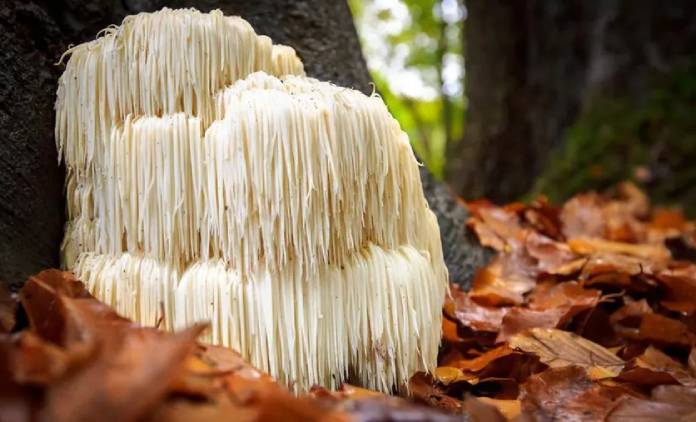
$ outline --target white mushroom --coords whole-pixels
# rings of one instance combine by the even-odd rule
[[[123,314],[145,324],[154,324],[162,317],[168,330],[202,320],[212,321],[207,340],[238,349],[245,358],[300,392],[314,384],[335,387],[347,379],[378,390],[404,389],[412,372],[434,369],[441,330],[441,310],[447,284],[437,223],[423,195],[417,164],[407,138],[380,98],[302,76],[302,65],[291,48],[271,45],[269,38],[257,36],[245,21],[212,13],[169,9],[130,17],[95,41],[73,48],[57,94],[57,141],[67,166],[68,221],[62,249],[63,264],[86,282],[90,291]]]

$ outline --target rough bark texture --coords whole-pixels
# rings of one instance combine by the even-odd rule
[[[345,1],[307,0],[241,0],[237,1],[183,0],[98,0],[15,1],[4,0],[0,9],[0,38],[3,48],[0,52],[0,131],[3,141],[0,150],[0,279],[17,286],[31,273],[58,264],[58,249],[64,222],[62,193],[63,171],[57,164],[53,135],[54,115],[53,106],[57,80],[63,68],[53,65],[68,45],[93,39],[98,31],[110,24],[119,23],[126,15],[144,11],[153,11],[165,6],[174,8],[194,6],[203,12],[219,7],[225,14],[242,16],[252,24],[258,33],[269,35],[274,41],[292,46],[297,50],[309,75],[368,92],[370,80],[360,48],[350,12]],[[435,182],[427,171],[422,171],[426,194],[440,221],[447,264],[453,279],[466,284],[486,253],[467,236],[463,225],[467,215],[446,188]]]
[[[469,198],[484,196],[501,202],[517,199],[531,189],[536,178],[545,168],[551,153],[563,143],[566,131],[581,111],[591,106],[597,95],[623,95],[641,93],[652,75],[669,71],[671,66],[696,51],[696,4],[691,0],[526,0],[506,1],[466,0],[467,18],[465,23],[467,119],[464,141],[457,144],[458,152],[448,158],[448,178],[456,190]]]

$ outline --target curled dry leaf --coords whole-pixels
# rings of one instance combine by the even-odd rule
[[[494,406],[500,413],[503,416],[508,420],[512,420],[518,417],[521,413],[521,402],[518,400],[507,400],[495,399],[488,397],[476,397],[477,400],[486,404]],[[470,399],[473,399],[473,396],[468,396],[465,401],[465,404],[469,410],[468,404]]]
[[[508,345],[502,345],[483,353],[483,354],[472,359],[455,361],[450,365],[459,369],[474,372],[478,372],[482,370],[487,366],[496,360],[514,353],[514,352]]]
[[[496,340],[498,342],[507,341],[511,336],[532,328],[556,328],[561,327],[568,323],[573,317],[586,310],[594,308],[600,300],[600,291],[592,289],[585,289],[573,282],[568,282],[556,285],[538,284],[534,291],[529,297],[529,308],[515,307],[507,312],[502,321],[502,327]]]
[[[536,328],[512,337],[509,341],[510,347],[537,355],[541,361],[553,368],[559,368],[571,366],[585,368],[592,379],[597,379],[617,376],[624,367],[625,362],[605,348],[599,345],[572,333],[555,329],[546,329]]]
[[[657,278],[666,291],[661,300],[661,304],[671,311],[679,312],[687,314],[692,314],[696,313],[696,265],[689,264],[676,269],[666,270],[658,274]]]
[[[14,296],[14,294],[10,292],[9,284],[0,279],[0,334],[10,333],[14,326],[18,303]]]
[[[588,378],[584,369],[572,366],[550,368],[542,373],[531,376],[522,386],[522,411],[531,415],[537,420],[597,421],[602,420],[614,406],[618,398],[622,396],[623,392],[593,382]]]
[[[607,422],[683,422],[696,420],[696,389],[682,386],[658,386],[653,390],[651,399],[645,399],[627,396],[619,402],[607,417]]]
[[[439,387],[435,383],[431,375],[420,372],[413,375],[409,381],[409,390],[412,398],[417,402],[444,410],[451,413],[461,413],[463,409],[463,402],[449,396]]]
[[[464,407],[467,415],[467,419],[473,422],[504,422],[509,419],[503,413],[500,408],[493,403],[486,401],[483,397],[467,396],[464,401]]]
[[[520,224],[519,217],[511,210],[488,204],[478,204],[470,203],[468,207],[473,216],[466,224],[473,229],[482,245],[490,247],[500,252],[508,252],[514,250],[518,250],[522,248],[525,231]]]
[[[545,197],[539,197],[526,208],[523,213],[524,218],[537,232],[556,240],[563,240],[562,227],[560,219],[560,209],[551,205]]]
[[[645,299],[634,301],[627,298],[625,304],[611,315],[609,319],[613,329],[617,334],[625,338],[632,339],[640,339],[640,325],[643,315],[653,313],[652,309]]]
[[[533,289],[536,283],[536,273],[527,257],[519,253],[497,255],[489,265],[479,270],[474,279],[469,297],[482,304],[493,306],[510,305],[517,305],[524,302],[524,294]]]
[[[605,229],[604,217],[602,209],[602,202],[599,196],[595,193],[584,193],[576,196],[566,202],[563,206],[560,213],[559,218],[562,224],[562,231],[566,238],[575,238],[583,236],[590,237],[600,237],[604,235]]]
[[[563,319],[567,312],[567,308],[552,308],[544,310],[537,310],[520,307],[514,307],[507,312],[502,322],[502,326],[496,340],[497,343],[508,341],[515,335],[529,329],[538,328],[554,328],[558,326],[560,321]]]
[[[559,242],[536,232],[530,232],[525,238],[525,247],[528,254],[537,260],[537,269],[542,272],[552,273],[558,273],[564,270],[567,271],[567,266],[577,260],[578,258],[565,243]]]
[[[653,386],[679,383],[686,386],[696,387],[696,381],[681,363],[650,345],[641,355],[631,360],[619,376],[619,380],[630,382],[637,385]]]
[[[671,258],[670,252],[664,245],[658,244],[637,244],[611,241],[599,238],[581,237],[568,240],[568,245],[573,252],[579,255],[590,255],[598,253],[605,253],[622,254],[650,260],[659,263],[665,262]]]
[[[454,286],[452,288],[452,306],[448,308],[446,303],[445,313],[462,325],[476,331],[497,332],[500,328],[504,316],[507,311],[507,308],[501,308],[485,306],[479,304],[470,299],[469,294]]]
[[[576,314],[581,311],[595,307],[599,302],[601,295],[600,290],[590,289],[585,289],[575,282],[567,282],[551,286],[547,285],[538,285],[529,298],[529,308],[537,310],[541,310],[553,308],[567,308],[569,313]]]
[[[642,340],[649,341],[663,345],[690,346],[696,343],[696,334],[690,331],[688,327],[680,321],[666,317],[662,315],[653,313],[649,313],[642,316],[639,328],[638,338]]]

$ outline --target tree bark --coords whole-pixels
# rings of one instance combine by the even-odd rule
[[[654,75],[668,72],[672,65],[684,59],[691,60],[696,49],[696,4],[691,0],[521,0],[507,1],[465,0],[467,19],[464,24],[466,59],[465,88],[468,104],[464,140],[454,145],[455,151],[448,155],[446,177],[456,191],[468,198],[485,197],[501,202],[516,200],[531,190],[537,177],[544,171],[553,152],[564,144],[566,130],[574,123],[581,111],[591,107],[598,95],[622,96],[641,93]]]
[[[168,7],[195,7],[202,11],[218,8],[228,15],[239,15],[248,20],[258,33],[268,35],[276,42],[294,47],[303,61],[308,75],[370,93],[370,80],[349,9],[345,1],[305,0],[241,0],[237,1],[183,0],[106,0],[16,1],[4,0],[0,9],[0,37],[3,47],[0,58],[0,135],[4,141],[0,149],[0,278],[17,288],[30,274],[44,268],[58,265],[58,250],[64,224],[63,169],[58,167],[53,135],[56,82],[63,68],[53,65],[68,46],[93,39],[99,30],[111,24],[118,24],[126,15]],[[471,278],[475,267],[488,255],[468,237],[464,226],[467,216],[466,210],[460,207],[450,192],[423,169],[422,174],[427,197],[440,222],[443,237],[445,258],[452,278],[466,285]]]

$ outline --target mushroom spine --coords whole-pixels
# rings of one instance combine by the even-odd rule
[[[97,40],[71,48],[65,72],[60,80],[56,104],[56,138],[59,155],[65,162],[68,221],[61,251],[62,264],[76,273],[96,296],[142,324],[154,324],[161,316],[168,330],[202,320],[212,321],[206,340],[238,349],[245,358],[300,392],[316,384],[334,388],[347,379],[378,390],[403,389],[413,371],[434,369],[440,337],[441,309],[448,283],[437,223],[424,198],[416,161],[405,135],[380,98],[304,76],[303,66],[292,48],[273,44],[239,17],[224,17],[221,11],[167,10],[127,17],[121,26],[108,28]]]

